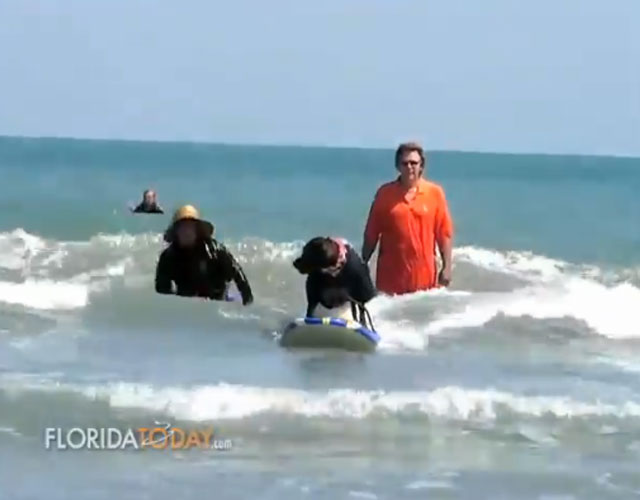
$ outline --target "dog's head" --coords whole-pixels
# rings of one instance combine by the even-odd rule
[[[306,243],[303,249],[301,257],[297,258],[292,265],[302,274],[308,274],[312,272],[327,268],[335,265],[338,259],[338,251],[337,244],[329,238],[325,237],[316,237]]]

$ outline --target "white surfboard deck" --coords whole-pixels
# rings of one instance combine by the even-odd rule
[[[280,339],[280,346],[294,348],[312,348],[341,349],[351,351],[371,352],[375,350],[380,339],[379,335],[375,332],[366,328],[357,322],[340,318],[329,317],[317,318],[298,318],[291,322],[284,331]]]

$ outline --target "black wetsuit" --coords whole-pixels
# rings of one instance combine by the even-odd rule
[[[348,245],[346,261],[343,267],[335,277],[317,270],[308,275],[306,282],[306,292],[308,305],[307,316],[312,316],[317,305],[321,304],[326,308],[331,309],[354,301],[362,305],[371,300],[377,294],[370,276],[369,268],[351,246]]]
[[[162,208],[158,205],[157,204],[153,204],[149,206],[145,205],[143,201],[136,207],[131,211],[134,213],[156,213],[163,214],[164,212]]]
[[[228,250],[221,244],[215,240],[197,244],[193,249],[183,249],[172,243],[161,254],[156,268],[155,287],[157,293],[166,294],[176,294],[182,296],[190,296],[205,297],[214,300],[225,300],[229,283],[233,280],[241,294],[244,304],[252,303],[253,297],[249,283],[241,267]],[[172,287],[172,282],[176,288],[175,293]]]

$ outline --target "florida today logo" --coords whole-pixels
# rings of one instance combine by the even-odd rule
[[[173,426],[168,423],[154,422],[154,426],[123,429],[108,427],[77,427],[66,429],[59,427],[50,427],[45,429],[44,436],[44,444],[46,449],[67,450],[119,450],[130,449],[183,450],[194,449],[228,451],[233,447],[231,440],[225,439],[216,439],[213,427],[188,430]]]

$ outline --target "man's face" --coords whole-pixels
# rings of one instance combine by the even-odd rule
[[[418,180],[422,174],[423,170],[420,154],[416,151],[412,151],[404,154],[401,158],[397,167],[400,173],[402,181],[406,183],[412,183]]]
[[[197,240],[197,223],[192,220],[183,220],[178,223],[176,227],[176,236],[179,246],[184,247],[193,247]]]
[[[147,191],[144,195],[144,203],[148,205],[154,204],[156,200],[156,196],[155,192],[151,191]]]

